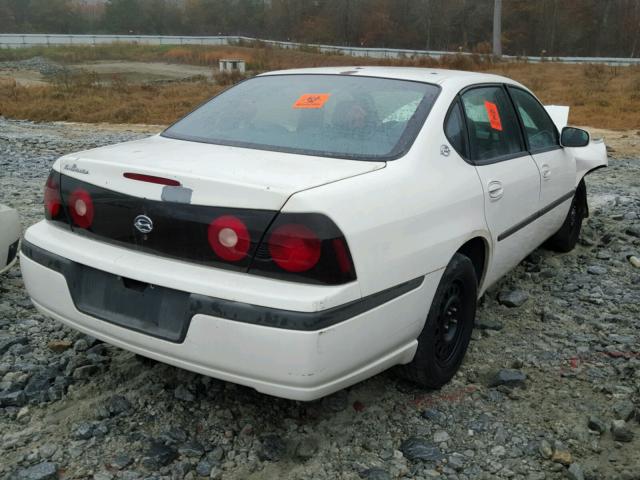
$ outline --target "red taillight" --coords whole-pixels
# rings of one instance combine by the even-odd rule
[[[62,208],[60,193],[60,187],[59,183],[55,178],[59,175],[52,172],[45,183],[44,194],[45,214],[48,219],[54,219],[60,214],[61,206]]]
[[[269,252],[274,262],[281,268],[289,272],[304,272],[309,270],[317,264],[321,255],[321,241],[313,230],[304,225],[298,224],[285,224],[276,228],[268,239]]]
[[[167,178],[144,174],[134,173],[130,172],[126,172],[122,175],[126,178],[130,179],[144,182],[164,185],[169,186],[180,186],[181,184],[179,181]]]
[[[75,225],[82,228],[88,228],[92,225],[94,216],[94,208],[93,201],[89,192],[82,188],[77,188],[69,195],[68,204],[72,219]]]
[[[345,242],[343,238],[338,238],[331,241],[338,265],[341,273],[346,274],[350,273],[352,269],[352,261],[350,256]]]
[[[328,285],[338,285],[356,280],[356,272],[347,241],[343,233],[333,221],[325,215],[317,213],[281,212],[273,221],[257,249],[249,268],[249,273],[287,280]]]
[[[245,258],[251,245],[249,232],[246,226],[241,220],[234,216],[230,215],[225,215],[216,219],[209,225],[208,232],[208,241],[215,254],[223,260],[234,262],[239,261]]]

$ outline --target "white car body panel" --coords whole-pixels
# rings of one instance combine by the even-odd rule
[[[482,193],[474,168],[463,169],[464,175],[460,175],[453,158],[440,157],[438,151],[440,143],[435,143],[432,155],[411,157],[411,153],[401,161],[389,162],[385,169],[294,195],[284,207],[283,212],[304,212],[312,209],[326,214],[333,219],[348,239],[358,274],[362,297],[427,273],[444,269],[454,252],[469,239],[478,236],[489,239],[483,216]],[[461,215],[447,215],[441,193],[444,183],[451,195],[447,200]],[[407,176],[415,173],[417,168],[422,182],[406,182]],[[380,274],[380,257],[385,259],[384,275]],[[469,183],[477,185],[475,190],[468,188]],[[371,220],[377,219],[386,219],[383,223]],[[354,190],[360,193],[356,196],[352,195]],[[350,208],[344,209],[347,202]]]
[[[156,135],[145,139],[103,147],[63,157],[53,167],[67,175],[112,190],[154,200],[162,200],[163,186],[124,178],[122,173],[129,172],[167,177],[179,181],[183,187],[192,190],[190,203],[198,205],[209,205],[278,210],[293,193],[385,167],[384,163],[322,158],[176,140]]]
[[[585,175],[594,170],[599,168],[606,167],[608,164],[606,146],[603,140],[601,139],[594,140],[590,139],[589,145],[585,147],[575,148],[568,148],[567,150],[574,156],[576,164],[576,174],[575,181],[576,185],[580,182]]]
[[[440,278],[438,274],[427,275],[422,285],[417,289],[377,308],[327,329],[311,332],[304,332],[265,327],[198,314],[192,319],[187,338],[180,344],[164,341],[111,324],[84,314],[76,309],[63,276],[23,256],[21,260],[22,273],[29,293],[39,311],[76,329],[115,345],[163,362],[203,374],[252,387],[263,393],[299,400],[312,400],[326,395],[378,373],[396,364],[409,362],[415,353],[416,341],[431,298]],[[368,348],[353,348],[365,342]]]
[[[540,199],[538,203],[538,210],[543,209],[573,190],[575,185],[576,159],[567,149],[561,148],[531,155],[540,171]],[[570,208],[572,196],[551,210],[538,220],[535,227],[538,233],[537,240],[541,243],[552,235],[560,228]]]
[[[558,129],[560,131],[566,126],[568,125],[568,120],[569,116],[570,108],[569,106],[545,105],[545,108]]]
[[[572,177],[575,168],[574,184],[577,186],[585,174],[595,169],[608,166],[606,147],[603,139],[594,139],[590,137],[590,141],[588,147],[572,148],[565,148],[568,160],[575,164],[574,169],[569,169]],[[546,109],[559,131],[568,125],[570,106],[547,105]]]
[[[10,269],[16,261],[17,257],[15,257],[7,263],[10,247],[17,242],[18,242],[21,234],[21,229],[19,216],[16,210],[4,205],[0,205],[0,274]]]
[[[25,240],[35,244],[46,250],[84,265],[89,265],[100,270],[107,271],[123,277],[208,296],[275,308],[305,312],[313,312],[328,309],[360,297],[360,292],[357,282],[336,286],[316,286],[302,283],[286,282],[286,290],[282,281],[198,265],[191,263],[139,252],[79,236],[43,220],[29,228],[25,233]]]
[[[532,215],[537,211],[539,202],[539,191],[538,170],[535,163],[531,157],[527,155],[511,160],[488,165],[483,165],[476,168],[484,190],[484,197],[479,201],[483,203],[486,224],[491,236],[492,258],[486,276],[484,288],[488,287],[501,277],[523,258],[530,251],[536,248],[541,241],[534,222],[503,241],[499,241],[499,235],[518,223]],[[496,199],[492,198],[489,191],[497,183],[499,178],[502,191]],[[503,206],[509,204],[509,209]]]
[[[135,197],[163,201],[168,187],[123,178],[125,171],[177,179],[189,193],[188,204],[281,211],[285,213],[323,213],[335,223],[348,243],[358,279],[341,285],[313,285],[220,269],[142,252],[86,237],[43,220],[27,230],[25,241],[49,253],[116,276],[177,290],[248,305],[257,309],[277,309],[288,312],[319,313],[366,300],[410,281],[419,280],[411,290],[329,327],[306,331],[247,323],[211,314],[194,314],[183,342],[173,343],[87,315],[77,308],[64,275],[22,255],[23,276],[31,298],[42,312],[77,329],[118,346],[176,366],[248,386],[265,393],[300,400],[312,400],[362,380],[393,365],[410,362],[442,274],[454,254],[470,240],[481,241],[486,252],[478,292],[479,296],[561,226],[572,198],[557,202],[563,195],[572,194],[584,174],[607,163],[604,143],[592,142],[587,148],[562,148],[485,165],[474,165],[455,152],[442,129],[450,106],[461,90],[475,84],[520,84],[497,75],[414,68],[340,67],[274,72],[267,75],[320,73],[360,75],[435,83],[442,87],[439,96],[409,151],[399,159],[383,162],[335,159],[174,140],[158,136],[66,156],[58,160],[53,169],[81,181]],[[556,202],[551,215],[535,215]],[[495,182],[502,182],[499,196],[492,198]],[[545,181],[541,173],[548,169],[551,175]]]

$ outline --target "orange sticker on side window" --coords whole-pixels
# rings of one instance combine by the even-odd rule
[[[318,109],[323,108],[324,104],[329,100],[330,94],[326,93],[319,93],[317,94],[304,94],[300,96],[293,106],[294,109]]]
[[[485,101],[484,103],[488,116],[491,128],[495,130],[502,131],[502,126],[500,117],[498,109],[496,104],[488,101]]]

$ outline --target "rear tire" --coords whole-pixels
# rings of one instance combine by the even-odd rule
[[[567,253],[574,249],[578,241],[580,235],[582,222],[586,215],[586,189],[584,183],[581,182],[573,198],[568,214],[559,230],[547,241],[546,246],[551,250],[562,253]]]
[[[470,259],[460,253],[456,253],[445,270],[432,302],[424,327],[418,339],[418,346],[414,359],[408,364],[398,367],[398,375],[424,388],[437,389],[447,383],[459,369],[469,344],[474,324],[478,289],[475,269]]]

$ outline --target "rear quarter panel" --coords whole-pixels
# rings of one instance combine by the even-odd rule
[[[443,106],[435,107],[409,153],[400,159],[388,162],[385,168],[369,173],[298,193],[292,196],[282,210],[289,212],[321,212],[333,219],[346,236],[353,257],[362,296],[368,295],[431,272],[444,269],[455,252],[469,239],[478,236],[488,239],[484,214],[483,191],[475,169],[457,156],[452,148],[449,157],[440,153],[440,145],[449,145],[442,128],[448,102]]]

